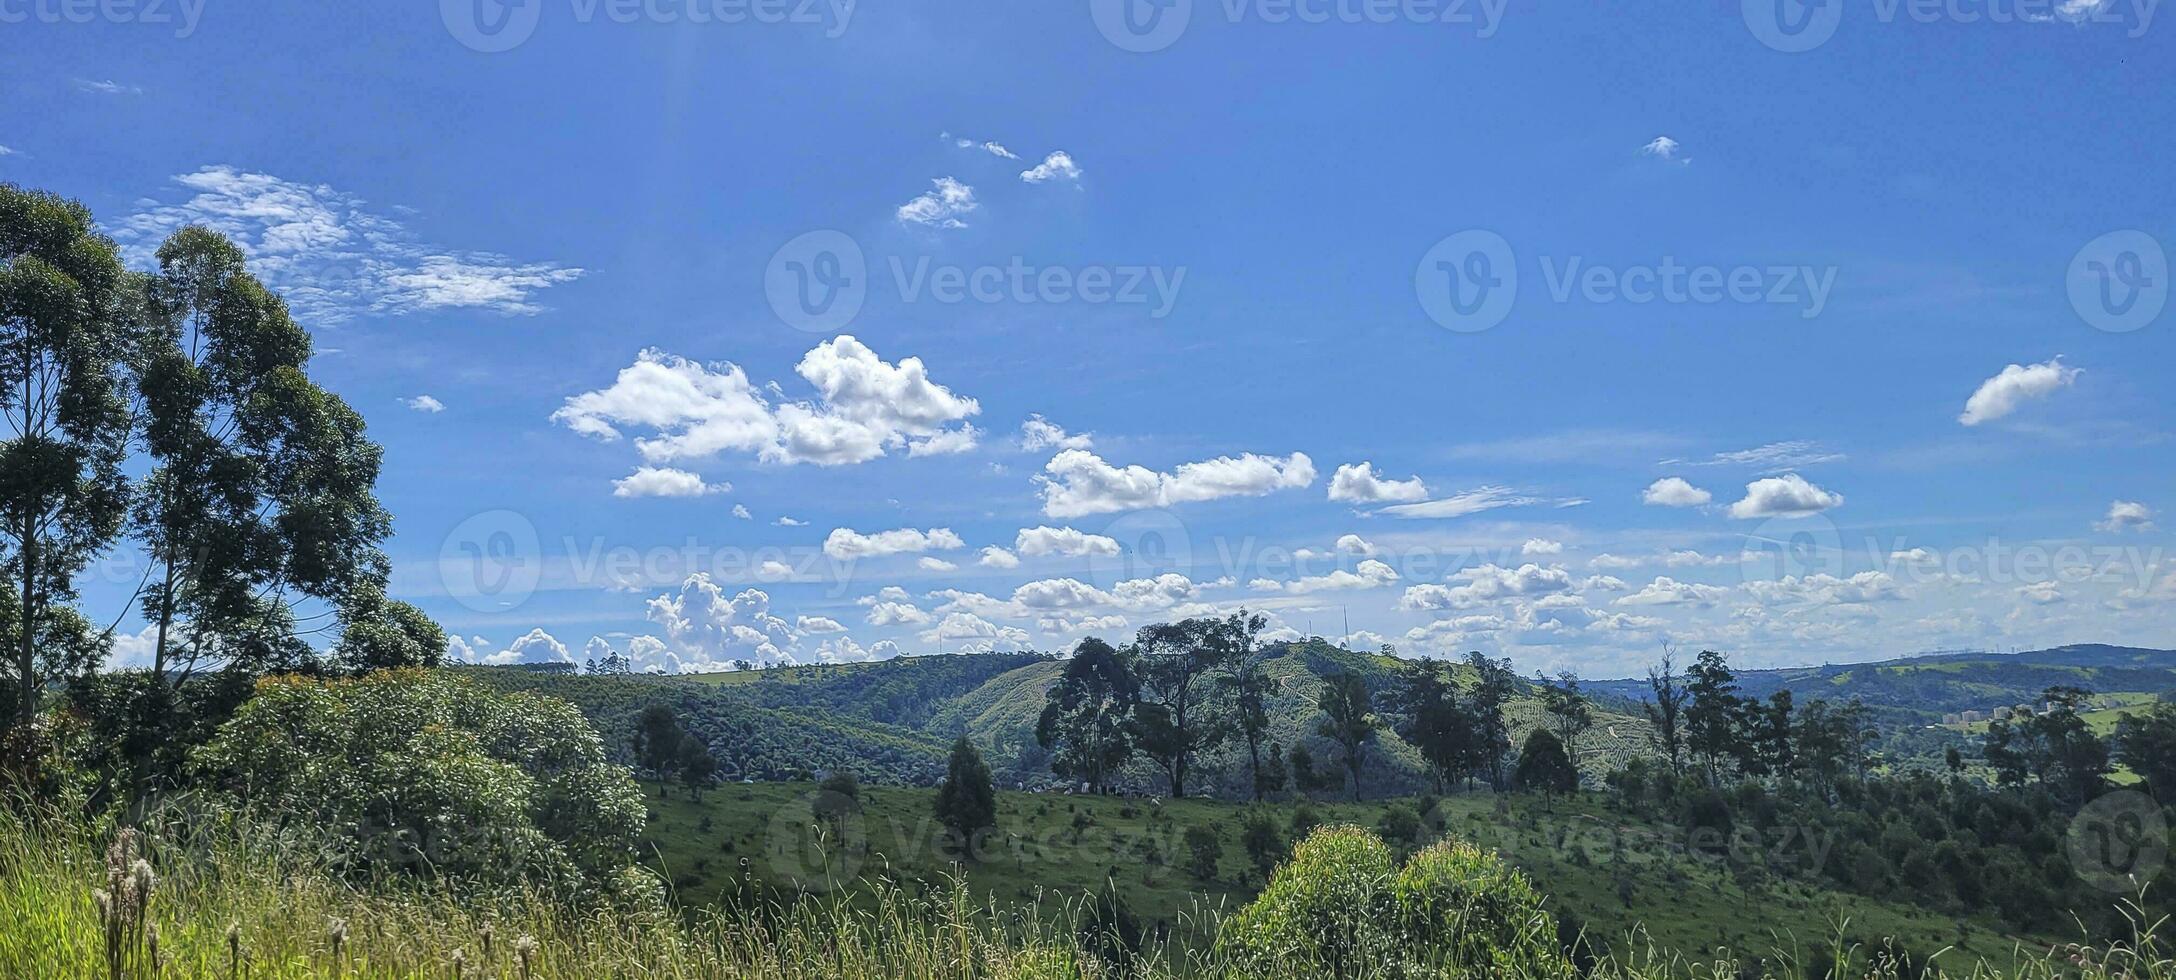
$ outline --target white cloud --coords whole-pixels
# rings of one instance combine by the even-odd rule
[[[74,78],[74,83],[78,90],[88,93],[104,95],[143,95],[143,89],[138,86],[124,84],[110,79],[101,80]]]
[[[1685,157],[1678,141],[1666,135],[1657,137],[1642,146],[1639,151],[1644,155],[1658,159],[1683,165],[1690,162],[1689,157]]]
[[[173,231],[195,223],[226,234],[249,257],[251,270],[277,289],[300,320],[309,325],[336,324],[361,314],[398,315],[440,309],[476,309],[510,316],[542,313],[534,294],[581,277],[585,270],[549,262],[518,262],[496,253],[463,251],[418,242],[399,221],[365,209],[362,199],[322,184],[305,184],[214,165],[172,179],[195,196],[180,204],[148,203],[116,224],[112,233],[132,265],[154,266],[156,249]]]
[[[539,626],[518,638],[504,650],[485,657],[483,662],[491,664],[536,663],[574,663],[568,647]]]
[[[1093,446],[1092,434],[1070,434],[1063,428],[1048,421],[1041,414],[1033,414],[1021,424],[1020,448],[1024,451],[1033,452],[1054,448],[1062,450],[1071,449],[1087,450]]]
[[[1791,440],[1771,443],[1749,449],[1718,452],[1704,459],[1665,459],[1660,465],[1722,466],[1753,467],[1765,472],[1775,472],[1807,466],[1844,461],[1848,456],[1828,449],[1815,442],[1806,440]]]
[[[1017,568],[1021,562],[1014,553],[998,546],[988,546],[979,551],[978,564],[984,567],[1003,569]]]
[[[949,613],[932,629],[918,635],[923,641],[942,646],[953,640],[969,640],[958,648],[959,652],[984,652],[1003,649],[1022,649],[1029,646],[1030,638],[1027,631],[1014,627],[996,625],[971,613]]]
[[[954,137],[949,134],[940,134],[941,138],[950,139],[956,148],[966,150],[978,150],[1004,159],[1017,160],[1017,155],[1001,144],[994,141],[983,141],[962,137]]]
[[[1384,502],[1409,502],[1425,500],[1429,493],[1422,480],[1417,477],[1401,481],[1383,479],[1375,470],[1370,460],[1358,463],[1341,465],[1337,468],[1328,486],[1328,499],[1334,501],[1363,503]]]
[[[1033,581],[1017,586],[1011,600],[1023,608],[1034,610],[1081,609],[1114,605],[1116,600],[1111,594],[1075,579],[1067,577]]]
[[[1410,610],[1464,609],[1505,598],[1567,592],[1573,587],[1569,572],[1558,566],[1544,566],[1528,563],[1514,569],[1488,564],[1461,571],[1452,577],[1465,583],[1457,586],[1426,584],[1407,587],[1399,605]]]
[[[866,622],[878,627],[925,623],[931,620],[930,614],[907,600],[904,593],[900,592],[896,597],[874,597],[862,599],[861,603],[867,607]]]
[[[634,441],[641,456],[653,462],[706,458],[728,451],[753,452],[766,462],[835,465],[863,462],[905,445],[911,455],[959,451],[974,446],[972,427],[945,428],[981,411],[978,403],[930,380],[922,360],[911,356],[889,364],[851,335],[840,335],[809,350],[795,370],[819,392],[816,402],[786,402],[774,408],[739,366],[728,363],[706,365],[648,348],[607,387],[570,397],[550,418],[579,433],[608,441],[618,440],[621,426],[647,428],[656,433]]]
[[[428,394],[422,394],[415,397],[401,399],[402,404],[413,410],[426,413],[441,413],[445,408],[444,404],[434,397]]]
[[[1119,604],[1136,609],[1168,609],[1180,603],[1196,599],[1199,586],[1185,576],[1177,573],[1165,573],[1154,577],[1119,581],[1112,589],[1113,596]]]
[[[2145,531],[2154,529],[2155,512],[2146,504],[2133,501],[2117,500],[2111,503],[2105,519],[2095,524],[2095,528],[2104,532]]]
[[[1870,570],[1842,578],[1825,573],[1802,576],[1787,576],[1774,580],[1753,580],[1745,583],[1745,590],[1765,603],[1796,603],[1810,605],[1852,605],[1883,601],[1898,601],[1906,597],[1892,575],[1878,570]]]
[[[1349,533],[1339,537],[1336,541],[1334,547],[1341,552],[1365,555],[1372,555],[1376,553],[1376,546],[1358,535]]]
[[[1699,488],[1678,477],[1666,477],[1655,481],[1643,491],[1642,499],[1644,504],[1671,507],[1690,507],[1704,505],[1711,501],[1712,496],[1709,491]]]
[[[643,466],[629,476],[614,481],[614,496],[624,498],[653,497],[693,497],[730,491],[730,483],[707,483],[702,476],[685,470]]]
[[[1963,425],[1974,426],[2010,415],[2027,400],[2045,397],[2073,383],[2082,370],[2063,365],[2059,356],[2045,362],[2029,365],[2011,364],[1982,383],[1969,398],[1958,420]]]
[[[1662,575],[1637,592],[1617,598],[1614,604],[1624,606],[1665,605],[1710,605],[1729,594],[1728,588],[1698,583],[1680,582]]]
[[[1638,150],[1645,155],[1683,166],[1694,160],[1684,154],[1684,149],[1672,137],[1654,137]]]
[[[964,423],[957,429],[945,430],[931,436],[909,440],[909,457],[958,454],[967,452],[977,448],[980,432],[970,423]]]
[[[956,570],[958,566],[955,563],[931,556],[923,556],[917,560],[917,566],[925,571],[940,572],[948,572]]]
[[[1543,502],[1539,499],[1501,486],[1488,486],[1440,499],[1396,505],[1381,509],[1378,513],[1405,519],[1454,518],[1504,507],[1529,505]]]
[[[1088,533],[1069,527],[1039,526],[1018,531],[1013,550],[1019,555],[1033,557],[1052,555],[1075,557],[1098,555],[1116,557],[1120,552],[1118,542],[1112,538]]]
[[[752,515],[748,508],[743,504],[736,503],[731,510],[732,516],[738,519],[745,520],[752,520]]]
[[[0,157],[15,155],[20,151],[4,145],[0,145]]]
[[[1557,541],[1539,538],[1533,538],[1528,540],[1522,545],[1521,552],[1522,557],[1561,554],[1564,550],[1564,545]]]
[[[1280,591],[1290,594],[1306,594],[1315,592],[1357,590],[1385,587],[1396,584],[1401,578],[1389,564],[1373,559],[1367,559],[1360,562],[1353,571],[1338,569],[1323,575],[1306,577],[1287,583],[1278,583],[1265,579],[1257,579],[1249,585],[1260,591]]]
[[[773,521],[774,526],[787,527],[798,527],[807,526],[808,522],[803,520],[797,519],[790,516],[781,515]]]
[[[732,660],[747,659],[759,663],[794,662],[800,634],[792,624],[770,613],[770,596],[761,590],[749,588],[729,598],[706,572],[687,576],[677,593],[661,594],[646,603],[646,617],[665,632],[663,658],[669,673],[695,669],[718,669]]]
[[[1136,465],[1116,468],[1087,450],[1064,450],[1053,457],[1045,466],[1046,475],[1037,477],[1045,515],[1060,518],[1157,507],[1237,496],[1260,496],[1282,489],[1305,488],[1314,480],[1315,472],[1309,457],[1299,452],[1283,458],[1250,453],[1182,464],[1165,474]]]
[[[2042,581],[2021,586],[2016,589],[2016,594],[2023,600],[2038,605],[2053,605],[2065,601],[2066,597],[2055,581]]]
[[[1077,181],[1082,172],[1066,151],[1058,150],[1048,154],[1041,163],[1030,169],[1020,172],[1020,179],[1029,183],[1041,183],[1052,180],[1068,180]]]
[[[1745,497],[1729,507],[1729,516],[1743,519],[1814,514],[1839,506],[1844,502],[1843,495],[1825,490],[1792,473],[1779,477],[1764,478],[1747,484]]]
[[[933,190],[924,193],[898,208],[895,217],[901,222],[941,228],[961,228],[966,226],[959,216],[978,210],[979,204],[975,199],[973,187],[948,176],[933,179]]]
[[[796,628],[805,633],[837,633],[846,631],[846,627],[833,619],[821,616],[799,615],[796,620]]]
[[[837,528],[830,533],[823,546],[825,554],[835,559],[844,560],[937,550],[951,550],[965,547],[964,541],[949,528],[935,528],[927,531],[905,528],[866,534],[846,528]]]

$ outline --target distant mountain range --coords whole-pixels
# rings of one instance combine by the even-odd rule
[[[1946,714],[2036,702],[2046,688],[2067,684],[2105,695],[2136,694],[2159,696],[2176,690],[2176,651],[2097,644],[2080,644],[2019,653],[1946,653],[1873,662],[1740,671],[1737,678],[1744,694],[1764,698],[1777,690],[1789,688],[1799,702],[1818,697],[1839,703],[1857,699],[1876,710],[1876,717],[1891,724],[1938,722]],[[1648,682],[1643,678],[1589,682],[1588,687],[1598,693],[1635,702],[1649,695]]]
[[[687,728],[709,743],[730,778],[774,779],[810,771],[853,769],[866,781],[925,786],[941,778],[948,743],[962,733],[982,747],[999,783],[1034,788],[1058,783],[1032,734],[1046,694],[1063,670],[1064,662],[1039,654],[969,654],[701,675],[575,676],[509,668],[459,668],[499,688],[549,694],[574,702],[598,726],[615,756],[630,763],[633,719],[648,704],[671,705]],[[1945,654],[1872,663],[1745,671],[1738,675],[1744,694],[1762,697],[1786,687],[1800,700],[1865,701],[1883,724],[1901,726],[1938,722],[1944,714],[2035,701],[2046,687],[2067,684],[2140,697],[2176,690],[2176,651],[2080,644],[2020,654]],[[1271,707],[1271,738],[1287,749],[1304,742],[1324,764],[1335,756],[1315,733],[1315,699],[1325,676],[1358,672],[1378,694],[1389,690],[1403,666],[1398,658],[1338,648],[1318,639],[1273,647],[1265,667],[1279,688]],[[1648,729],[1637,702],[1648,693],[1644,678],[1588,682],[1597,697],[1598,723],[1582,746],[1582,764],[1597,774],[1627,755],[1650,752]],[[1372,758],[1367,791],[1372,795],[1417,792],[1431,783],[1415,750],[1385,729]],[[1204,788],[1241,796],[1246,770],[1229,750],[1201,765]],[[1508,710],[1517,738],[1539,721],[1539,703],[1522,694]],[[1163,780],[1143,763],[1135,763],[1129,781],[1144,793],[1160,790]]]

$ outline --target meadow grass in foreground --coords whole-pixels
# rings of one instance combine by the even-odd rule
[[[1108,959],[1082,951],[1080,923],[1098,918],[1081,902],[1017,912],[973,904],[965,887],[952,887],[925,901],[882,887],[874,903],[808,901],[786,908],[699,913],[691,920],[655,900],[573,912],[531,893],[472,898],[403,884],[354,885],[327,878],[304,851],[234,829],[158,827],[121,833],[0,811],[0,977],[45,978],[528,978],[803,978],[936,980],[940,978],[1269,977],[1322,975],[1259,946],[1240,957],[1214,941],[1190,944],[1191,953],[1169,954],[1153,943],[1137,958]],[[2132,942],[2107,950],[2070,949],[2004,973],[1985,968],[1941,976],[2176,980],[2176,967],[2143,922]],[[1595,975],[1614,980],[1737,977],[1739,965],[1726,955],[1694,963],[1653,950],[1634,939],[1618,948],[1645,951],[1598,966]],[[1555,967],[1416,972],[1364,944],[1336,970],[1341,977],[1560,976]],[[1849,976],[1919,976],[1857,950],[1831,950],[1850,963]],[[1203,914],[1183,926],[1214,934],[1219,917]],[[1801,964],[1776,975],[1794,979],[1808,975]],[[1347,921],[1337,927],[1364,932],[1371,924]],[[1258,921],[1278,913],[1249,911]]]

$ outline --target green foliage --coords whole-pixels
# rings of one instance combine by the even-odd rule
[[[625,770],[605,762],[601,741],[571,705],[545,698],[498,695],[440,672],[386,671],[349,681],[270,678],[196,756],[206,780],[245,811],[295,832],[323,836],[339,871],[359,875],[398,873],[443,880],[458,886],[590,885],[630,864],[643,817],[638,792]]]
[[[0,352],[0,412],[8,438],[0,440],[0,573],[12,582],[17,625],[11,650],[17,724],[32,722],[54,658],[40,658],[36,639],[50,631],[67,632],[53,612],[75,597],[74,577],[118,535],[126,510],[127,482],[121,472],[130,426],[121,368],[142,313],[140,280],[121,266],[113,242],[96,232],[86,208],[51,194],[0,184]]]
[[[1515,773],[1515,782],[1521,789],[1542,794],[1546,797],[1574,791],[1578,785],[1578,773],[1557,735],[1547,729],[1537,729],[1530,733],[1521,750]]]
[[[443,661],[448,641],[442,628],[416,607],[408,603],[386,598],[380,585],[366,582],[345,598],[340,606],[342,633],[333,651],[334,660],[347,670],[362,674],[375,670],[439,666]]]
[[[1217,877],[1223,850],[1223,837],[1212,827],[1197,824],[1187,828],[1184,835],[1186,870],[1195,878],[1202,881],[1214,881]]]
[[[972,742],[962,735],[955,743],[951,751],[946,779],[939,786],[933,804],[934,814],[939,822],[949,830],[962,854],[970,860],[975,859],[977,838],[981,831],[995,826],[997,808],[988,768]]]
[[[1336,743],[1342,751],[1345,766],[1350,776],[1352,794],[1355,801],[1361,798],[1366,747],[1375,738],[1376,722],[1372,712],[1371,696],[1365,679],[1357,674],[1336,674],[1325,680],[1317,703],[1322,715],[1317,732]]]
[[[2117,757],[2146,783],[2155,798],[2165,803],[2176,802],[2176,702],[2157,701],[2142,713],[2126,715],[2118,723],[2113,739]]]
[[[1266,882],[1278,862],[1283,856],[1287,846],[1285,838],[1274,815],[1266,809],[1258,807],[1247,812],[1242,824],[1241,843],[1256,872]]]
[[[1299,844],[1259,897],[1226,921],[1217,938],[1218,951],[1228,956],[1240,975],[1350,977],[1386,975],[1569,977],[1570,967],[1556,945],[1555,925],[1529,882],[1494,855],[1464,843],[1446,842],[1418,853],[1401,868],[1384,842],[1362,829],[1347,826],[1321,828]]]
[[[1054,750],[1050,766],[1056,774],[1085,783],[1089,792],[1102,792],[1133,751],[1130,735],[1131,717],[1141,694],[1130,657],[1103,641],[1092,637],[1078,643],[1057,684],[1050,689],[1035,730],[1036,741],[1043,749]]]

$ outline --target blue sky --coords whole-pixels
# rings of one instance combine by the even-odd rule
[[[317,375],[361,410],[387,451],[381,495],[397,519],[394,590],[440,618],[475,659],[547,659],[607,644],[659,669],[1070,644],[1178,615],[1257,607],[1284,629],[1444,655],[1478,648],[1533,668],[1629,675],[1666,641],[1763,665],[2096,640],[2168,646],[2176,616],[2170,378],[2176,347],[2163,244],[2176,234],[2169,31],[2142,0],[1815,7],[1810,51],[1765,44],[1760,3],[1628,9],[1310,4],[1327,22],[1280,21],[1274,1],[1174,0],[1179,34],[1107,35],[1092,4],[785,7],[786,24],[725,19],[752,8],[701,0],[367,5],[167,5],[83,16],[22,0],[1,6],[0,178],[80,198],[138,261],[180,222],[208,221],[236,235],[318,338]],[[86,600],[119,612],[129,575],[93,574]],[[474,28],[507,12],[514,34]]]

